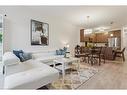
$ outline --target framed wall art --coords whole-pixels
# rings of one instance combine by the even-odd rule
[[[49,24],[47,23],[42,22],[34,20],[31,20],[31,45],[40,45],[45,46],[49,44]]]

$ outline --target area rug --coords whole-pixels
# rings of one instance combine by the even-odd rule
[[[64,79],[63,81],[62,74],[58,80],[47,86],[48,89],[77,89],[88,80],[94,76],[98,71],[98,70],[92,67],[82,67],[82,69],[81,67],[79,71],[78,71],[74,69],[70,69],[66,71],[66,74]]]

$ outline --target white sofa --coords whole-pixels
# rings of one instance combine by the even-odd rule
[[[33,59],[23,62],[19,62],[19,60],[15,60],[18,58],[10,52],[8,54],[8,52],[4,54],[3,58],[4,60],[3,59],[4,64],[6,67],[6,74],[4,82],[4,89],[36,89],[53,82],[54,81],[55,81],[59,78],[59,74],[58,70],[55,69],[45,64],[43,64],[43,63]],[[8,63],[11,62],[13,63]],[[14,64],[13,62],[14,60]]]
[[[54,51],[44,51],[42,52],[38,52],[32,53],[32,58],[43,63],[46,63],[48,65],[52,65],[54,59],[61,58],[65,56],[63,55],[56,55],[56,52]]]
[[[17,56],[16,58],[16,54],[15,56],[12,52],[6,52],[5,54],[4,52],[3,61],[5,66],[17,64],[19,64],[20,60]]]

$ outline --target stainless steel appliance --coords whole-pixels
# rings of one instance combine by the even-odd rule
[[[113,38],[108,38],[108,46],[111,47],[120,48],[121,42],[120,43],[120,38],[116,37],[111,37]]]

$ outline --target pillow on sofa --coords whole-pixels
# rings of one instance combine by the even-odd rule
[[[62,51],[62,55],[65,55],[66,51],[67,53],[67,48],[65,46]]]
[[[19,53],[21,63],[22,62],[27,61],[27,60],[32,59],[32,57],[31,53]]]
[[[65,55],[66,51],[64,49],[60,49],[61,55]]]
[[[62,49],[56,50],[56,55],[65,55],[65,54],[67,50],[65,47]]]
[[[21,50],[13,50],[13,52],[20,60],[20,58],[19,54],[24,52]]]
[[[56,50],[56,55],[61,55],[61,51],[60,50]]]

